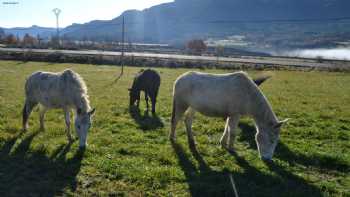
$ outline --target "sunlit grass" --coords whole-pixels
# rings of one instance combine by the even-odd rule
[[[162,81],[157,107],[158,119],[144,118],[145,103],[141,99],[141,117],[130,113],[128,106],[128,91],[134,75],[141,68],[127,67],[123,76],[117,84],[110,85],[120,71],[120,67],[71,64],[55,64],[31,62],[0,61],[0,195],[38,196],[67,195],[84,195],[171,196],[232,196],[233,192],[229,177],[229,173],[233,176],[240,196],[350,196],[350,166],[350,75],[342,73],[283,71],[265,73],[257,72],[248,72],[253,76],[268,74],[274,76],[261,86],[279,118],[292,118],[283,129],[280,143],[277,148],[273,164],[266,164],[259,159],[254,140],[254,125],[250,119],[243,119],[240,123],[240,133],[236,141],[236,154],[231,154],[219,147],[218,142],[224,128],[224,120],[209,118],[197,114],[194,123],[198,152],[190,152],[182,123],[178,128],[178,144],[173,145],[167,140],[171,111],[171,93],[174,80],[189,69],[156,69],[161,73]],[[61,110],[48,111],[46,118],[46,132],[39,132],[38,112],[34,111],[30,119],[29,133],[21,134],[21,111],[24,99],[24,83],[27,76],[36,70],[61,71],[67,68],[71,68],[83,76],[88,86],[91,103],[97,110],[92,129],[88,137],[88,147],[85,152],[79,151],[77,142],[68,145],[64,129],[64,118]],[[206,72],[225,73],[231,70],[206,70]]]

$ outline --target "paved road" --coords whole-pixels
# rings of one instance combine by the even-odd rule
[[[294,66],[301,67],[330,67],[335,63],[326,62],[320,63],[315,60],[309,59],[294,58],[270,57],[248,56],[243,57],[221,57],[218,59],[222,62],[243,63],[261,64],[272,65]],[[213,61],[217,61],[217,57],[209,56],[196,56],[188,55],[166,54],[145,53],[135,52],[128,52],[124,54],[127,56],[157,58],[169,59],[186,60]],[[61,50],[39,49],[30,49],[31,52],[38,53],[48,53],[59,52],[64,54],[83,55],[97,55],[116,56],[120,56],[121,52],[100,51],[90,50],[82,50],[78,51],[74,50]],[[9,48],[0,48],[0,51],[18,52],[22,52],[29,51],[29,49]],[[343,63],[350,67],[349,62]]]

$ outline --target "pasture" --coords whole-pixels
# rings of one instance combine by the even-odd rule
[[[157,106],[157,117],[148,116],[144,113],[145,103],[142,96],[140,110],[128,109],[129,101],[128,88],[132,85],[133,76],[142,68],[126,67],[124,75],[118,83],[111,84],[120,71],[120,67],[95,65],[40,63],[36,62],[0,61],[0,196],[71,196],[75,195],[116,196],[234,196],[229,176],[233,176],[239,196],[350,196],[350,75],[345,73],[282,71],[248,71],[251,76],[266,74],[274,76],[261,86],[279,119],[292,118],[283,128],[281,134],[281,140],[277,147],[272,164],[265,163],[258,158],[254,137],[255,129],[252,119],[246,118],[241,120],[239,125],[240,131],[235,143],[236,153],[230,153],[219,146],[219,140],[224,129],[225,120],[218,118],[209,118],[196,114],[193,127],[198,150],[189,150],[183,122],[179,124],[177,131],[177,143],[172,145],[168,139],[172,104],[172,86],[175,78],[190,69],[179,69],[157,68],[162,79]],[[87,83],[92,107],[96,107],[96,114],[88,138],[88,148],[84,151],[78,151],[78,141],[68,144],[64,129],[64,115],[61,110],[51,110],[46,115],[46,132],[39,132],[39,110],[34,110],[30,119],[30,127],[27,133],[21,133],[21,112],[24,100],[24,83],[27,76],[37,70],[57,72],[69,68],[79,73]],[[231,70],[221,70],[211,69],[204,71],[215,73],[233,72]]]

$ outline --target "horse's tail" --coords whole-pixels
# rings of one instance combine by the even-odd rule
[[[28,126],[28,122],[29,116],[31,112],[33,109],[37,104],[36,102],[30,102],[26,99],[22,112],[22,117],[23,131],[26,131]]]
[[[253,80],[256,85],[259,86],[263,83],[268,79],[272,77],[270,76],[263,76],[265,77],[260,77]]]
[[[27,121],[28,117],[27,112],[27,104],[28,106],[27,102],[25,102],[22,112],[22,122],[23,130],[27,129],[26,128]]]
[[[176,101],[175,96],[173,96],[172,109],[171,124],[172,127],[175,123],[176,108]]]

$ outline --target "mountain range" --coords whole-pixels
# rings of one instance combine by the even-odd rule
[[[116,39],[120,38],[122,18],[125,17],[127,34],[129,40],[148,42],[165,42],[188,39],[195,37],[199,37],[227,35],[245,32],[256,31],[263,31],[267,24],[282,22],[287,23],[298,23],[307,21],[322,24],[332,20],[350,17],[349,11],[350,7],[350,0],[218,0],[176,0],[175,2],[158,5],[142,11],[132,10],[126,11],[120,16],[109,21],[94,21],[84,24],[76,24],[65,28],[64,32],[69,37],[79,38],[83,37],[94,38],[107,38]]]
[[[41,35],[39,36],[42,37],[49,37],[54,34],[56,33],[56,28],[42,27],[34,25],[30,27],[24,27],[6,28],[2,28],[6,34],[12,34],[21,38],[25,36],[24,35],[28,33],[29,34],[33,36]]]
[[[62,33],[65,37],[74,39],[105,40],[121,40],[122,23],[123,17],[125,20],[126,36],[127,41],[139,42],[162,43],[171,43],[182,42],[194,38],[198,38],[223,37],[235,35],[244,35],[256,39],[260,36],[278,35],[299,37],[301,35],[309,36],[314,35],[350,32],[350,15],[349,11],[350,7],[350,0],[175,0],[174,2],[162,4],[140,11],[138,10],[129,10],[114,19],[105,21],[99,20],[93,21],[83,24],[74,24],[63,29]],[[52,33],[55,29],[47,29],[44,33]],[[8,32],[11,30],[4,30]]]

